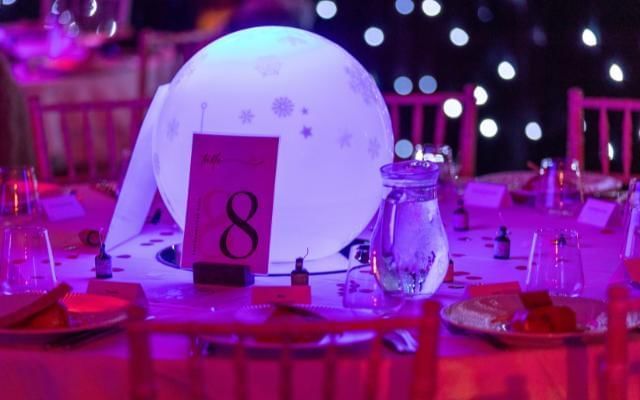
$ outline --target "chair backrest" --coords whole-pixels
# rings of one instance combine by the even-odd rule
[[[182,32],[166,32],[147,29],[141,31],[138,38],[138,43],[139,71],[140,71],[138,89],[139,97],[145,97],[154,93],[156,88],[150,87],[149,82],[154,80],[149,78],[150,73],[154,56],[157,56],[165,64],[163,74],[171,78],[189,58],[199,50],[221,34],[221,28],[217,28],[220,30],[197,30]],[[159,55],[164,52],[163,58]],[[172,64],[167,67],[166,63]]]
[[[603,392],[608,400],[622,400],[627,398],[627,382],[629,370],[628,355],[628,339],[629,334],[627,324],[627,316],[630,311],[640,311],[640,298],[630,298],[629,293],[629,289],[625,286],[619,284],[610,286],[608,290],[608,317],[605,350],[604,385]]]
[[[458,147],[458,160],[460,164],[459,174],[466,177],[475,175],[477,132],[477,108],[473,92],[476,87],[472,84],[466,84],[461,92],[437,92],[433,94],[411,94],[407,95],[389,94],[383,95],[390,110],[392,125],[395,141],[400,138],[401,116],[401,107],[411,107],[411,133],[410,138],[413,144],[424,144],[424,121],[425,107],[436,107],[432,142],[437,146],[441,146],[446,143],[447,118],[444,112],[444,103],[450,99],[456,99],[461,102],[463,108],[459,130]]]
[[[353,354],[347,355],[337,351],[336,338],[346,332],[371,332],[375,335],[365,353],[359,356],[366,369],[364,385],[361,389],[366,399],[375,399],[379,390],[378,385],[383,379],[381,367],[385,357],[382,340],[382,334],[399,329],[417,331],[418,348],[414,359],[412,376],[406,376],[411,399],[427,400],[434,398],[436,392],[437,372],[437,345],[439,326],[439,304],[434,301],[426,301],[423,306],[423,315],[348,321],[319,321],[283,323],[245,324],[236,322],[218,323],[208,322],[176,323],[151,320],[132,324],[128,327],[130,356],[131,398],[135,400],[149,400],[158,397],[150,339],[151,334],[187,335],[191,348],[187,360],[189,398],[200,399],[207,397],[203,380],[216,381],[216,376],[204,376],[201,362],[204,357],[198,346],[198,338],[203,335],[232,336],[238,338],[227,357],[233,372],[232,390],[234,399],[245,400],[249,399],[250,373],[249,375],[250,349],[247,339],[259,337],[277,338],[283,349],[276,352],[277,374],[277,393],[273,398],[285,399],[302,398],[299,393],[294,397],[293,367],[293,351],[290,339],[299,335],[329,338],[327,345],[317,354],[322,378],[322,399],[335,399],[339,384],[355,385],[360,382],[340,382],[337,372],[341,362],[358,356]],[[309,377],[317,381],[318,376]]]
[[[56,180],[68,182],[74,182],[99,179],[116,179],[120,177],[122,163],[133,146],[146,109],[150,103],[150,99],[142,99],[49,104],[43,105],[37,97],[31,97],[29,101],[29,109],[32,127],[38,177],[43,180],[50,181]],[[51,150],[54,144],[59,147],[59,151]]]
[[[632,123],[632,112],[640,112],[640,99],[597,97],[585,97],[580,88],[569,88],[567,99],[568,114],[567,125],[567,156],[578,160],[584,168],[585,154],[584,116],[585,110],[594,110],[598,112],[599,152],[599,159],[602,173],[610,174],[610,163],[608,151],[610,135],[609,112],[622,112],[622,131],[621,152],[623,180],[628,181],[631,175],[633,152]]]

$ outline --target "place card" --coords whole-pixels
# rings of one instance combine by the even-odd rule
[[[520,284],[516,281],[508,281],[510,282],[505,282],[490,284],[484,284],[472,285],[468,286],[465,293],[467,297],[473,298],[477,297],[494,295],[503,294],[517,294],[521,292]]]
[[[144,225],[156,192],[157,186],[153,172],[152,159],[152,142],[153,130],[168,92],[169,83],[158,88],[148,109],[138,135],[120,191],[116,205],[105,240],[106,249],[110,250],[138,235],[141,231]]]
[[[85,215],[85,210],[74,194],[69,194],[44,198],[40,200],[41,205],[49,221],[59,221],[82,217]]]
[[[496,209],[510,204],[510,199],[507,186],[503,185],[483,182],[469,182],[466,186],[464,194],[464,202],[465,206],[473,206]]]
[[[268,273],[269,251],[279,137],[264,137],[194,134],[191,161],[185,230],[181,266],[190,266],[197,262],[204,262],[212,264],[232,264],[247,265],[253,273],[264,274]]]
[[[288,304],[311,304],[311,290],[310,286],[298,285],[300,286],[257,286],[252,288],[251,295],[251,304],[257,304],[285,303]]]
[[[595,226],[601,228],[605,228],[610,222],[616,208],[616,203],[590,198],[585,203],[578,217],[577,222],[584,224]]]
[[[108,296],[119,298],[128,301],[134,308],[132,311],[132,316],[137,317],[145,316],[148,308],[148,301],[141,283],[108,281],[106,280],[91,279],[88,284],[87,293],[92,294]]]

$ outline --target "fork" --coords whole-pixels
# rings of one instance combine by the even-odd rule
[[[99,339],[122,330],[117,326],[115,327],[109,327],[102,329],[92,330],[79,333],[78,334],[65,336],[51,340],[45,344],[45,349],[70,349]]]
[[[413,335],[408,330],[402,329],[395,329],[397,330],[390,331],[383,336],[383,342],[392,350],[398,353],[405,354],[412,354],[416,352],[418,347],[417,341]]]

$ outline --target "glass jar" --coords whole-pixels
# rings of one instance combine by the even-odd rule
[[[431,162],[412,160],[386,165],[381,168],[384,192],[371,242],[372,247],[371,256],[373,271],[385,291],[401,293],[409,296],[418,295],[430,296],[435,292],[442,282],[447,272],[449,256],[449,248],[437,201],[437,183],[439,171],[437,164]]]

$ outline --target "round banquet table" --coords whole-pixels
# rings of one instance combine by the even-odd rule
[[[554,347],[500,347],[482,338],[451,333],[443,327],[440,334],[439,352],[438,399],[527,399],[600,398],[603,388],[599,372],[603,353],[603,344],[577,344]],[[434,297],[444,305],[463,299],[466,286],[471,284],[516,281],[524,286],[527,261],[533,230],[539,226],[576,228],[581,238],[585,283],[584,296],[604,299],[607,284],[623,279],[617,258],[622,238],[621,226],[604,229],[579,224],[572,218],[547,216],[525,207],[513,206],[499,210],[469,208],[471,229],[467,232],[454,232],[450,226],[453,204],[441,203],[441,209],[450,241],[450,251],[456,270],[455,282],[441,286]],[[70,349],[44,350],[41,345],[0,345],[0,392],[22,399],[120,399],[128,397],[127,346],[126,334],[120,332]],[[140,235],[113,250],[114,281],[141,283],[149,302],[149,314],[155,318],[203,320],[221,318],[233,310],[250,304],[250,289],[193,285],[191,272],[171,268],[156,261],[156,253],[166,246],[180,242],[181,234],[173,224],[147,225]],[[85,291],[90,280],[94,278],[93,261],[96,251],[79,243],[77,234],[81,229],[106,227],[115,204],[113,199],[86,186],[75,187],[78,198],[85,208],[87,217],[48,224],[53,245],[58,280],[68,282],[77,292]],[[162,399],[187,399],[186,342],[176,337],[160,337],[153,341],[157,379]],[[406,392],[412,356],[389,352],[385,354],[383,369],[387,375],[381,386],[381,399],[401,398]],[[310,276],[313,304],[342,307],[339,287],[345,280],[345,273]],[[249,393],[262,399],[277,398],[275,368],[264,359],[252,364]],[[204,365],[207,380],[218,398],[229,398],[233,380],[229,361],[210,356]],[[321,398],[321,389],[315,390],[315,376],[321,372],[313,360],[297,360],[294,369],[297,377],[294,390],[308,399]],[[492,257],[492,241],[501,220],[511,232],[511,259],[498,261]],[[349,383],[359,379],[363,361],[355,361],[338,375]],[[256,277],[256,285],[289,285],[289,277]],[[637,341],[631,344],[631,364],[640,362],[640,348]],[[637,397],[640,381],[630,379],[631,398]],[[353,392],[346,391],[339,398],[353,398]],[[358,385],[347,384],[351,390]]]

